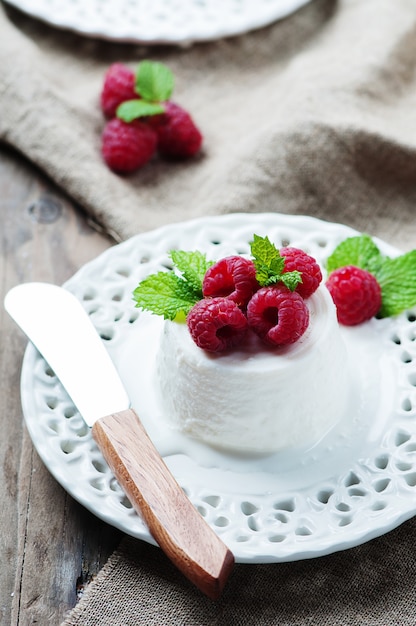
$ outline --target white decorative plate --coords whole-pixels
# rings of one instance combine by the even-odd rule
[[[178,223],[137,236],[105,252],[74,275],[65,286],[81,300],[115,362],[137,412],[162,455],[193,503],[233,552],[238,562],[279,562],[314,557],[357,545],[389,531],[416,513],[416,309],[393,319],[373,320],[358,327],[342,329],[356,376],[354,407],[319,443],[308,449],[277,453],[263,458],[243,458],[214,451],[186,438],[171,438],[154,390],[153,363],[158,340],[159,318],[137,311],[131,293],[143,277],[166,267],[170,249],[200,249],[213,259],[234,253],[247,254],[253,234],[266,235],[279,246],[289,243],[307,250],[322,263],[340,240],[357,233],[348,227],[305,217],[274,214],[233,214]],[[99,517],[130,535],[154,543],[146,528],[132,508],[105,463],[86,426],[61,385],[32,344],[27,345],[22,371],[22,402],[26,423],[35,447],[52,474],[71,495]],[[394,256],[398,251],[378,240],[383,252]]]
[[[116,2],[112,0],[6,0],[13,6],[56,27],[72,30],[82,35],[128,42],[185,44],[197,41],[206,41],[239,34],[262,27],[287,16],[311,0],[120,0]]]

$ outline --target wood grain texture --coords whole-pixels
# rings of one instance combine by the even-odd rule
[[[0,570],[0,624],[59,624],[68,610],[75,605],[80,588],[99,571],[120,540],[121,534],[96,518],[68,496],[46,469],[34,449],[24,425],[20,400],[20,369],[27,340],[0,306],[0,427],[2,435],[0,439],[0,551],[2,563]],[[88,226],[85,216],[74,206],[37,170],[11,150],[0,147],[0,292],[2,302],[7,291],[18,283],[35,280],[61,284],[86,262],[110,246],[111,242]]]
[[[153,537],[178,569],[205,594],[212,599],[218,599],[234,566],[234,556],[194,507],[174,478],[148,436],[137,415],[131,408],[102,418],[93,425],[92,433],[110,467],[135,508],[145,521]]]

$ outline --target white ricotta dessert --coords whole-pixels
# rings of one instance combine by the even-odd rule
[[[247,453],[271,453],[278,450],[312,444],[322,438],[341,417],[347,402],[350,385],[347,352],[340,331],[332,298],[323,284],[306,302],[310,312],[310,322],[307,331],[296,343],[282,348],[267,348],[254,334],[246,347],[219,354],[208,353],[196,346],[185,324],[165,321],[157,358],[157,376],[166,415],[174,427],[189,436],[218,448]]]

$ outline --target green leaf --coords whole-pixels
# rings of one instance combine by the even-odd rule
[[[410,252],[395,258],[386,257],[375,273],[375,275],[380,285],[382,293],[382,306],[379,313],[379,317],[385,317],[394,316],[416,305],[416,249]]]
[[[286,272],[282,274],[280,279],[287,288],[294,292],[298,284],[302,282],[302,273],[297,270],[295,270],[290,272]]]
[[[177,269],[182,273],[184,278],[196,294],[201,298],[203,297],[202,292],[202,284],[204,276],[209,267],[213,265],[213,261],[207,261],[205,254],[198,251],[190,252],[186,251],[172,250],[169,255]]]
[[[280,252],[273,243],[271,243],[267,236],[263,237],[254,234],[251,246],[251,252],[256,270],[256,278],[261,286],[267,286],[282,282],[293,292],[297,286],[301,281],[301,274],[299,271],[289,272],[284,272],[285,260],[281,255]]]
[[[135,90],[141,95],[143,99],[153,102],[165,101],[169,99],[173,91],[174,85],[174,76],[170,69],[165,65],[161,63],[146,60],[139,63],[136,72]]]
[[[381,263],[383,258],[381,253],[369,235],[364,234],[358,236],[350,237],[341,242],[327,259],[326,267],[329,274],[336,269],[342,267],[349,265],[353,265],[371,272],[375,272]]]
[[[161,315],[166,319],[173,320],[181,313],[186,315],[192,307],[199,300],[195,295],[194,290],[183,279],[172,272],[161,272],[153,274],[144,279],[133,292],[133,298],[136,302],[136,307],[149,311],[157,315]]]
[[[138,118],[148,116],[152,116],[157,114],[164,113],[164,109],[163,105],[153,102],[149,102],[142,99],[134,99],[126,101],[119,105],[116,111],[117,117],[128,123]]]
[[[263,237],[254,234],[251,244],[251,252],[256,270],[256,278],[260,285],[264,286],[278,282],[284,268],[284,259],[279,252],[273,243],[271,243],[267,236]]]

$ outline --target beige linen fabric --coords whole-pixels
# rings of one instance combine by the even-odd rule
[[[62,626],[322,626],[415,626],[416,570],[414,559],[414,547],[416,536],[416,521],[414,519],[393,532],[358,548],[324,557],[303,562],[261,565],[237,565],[220,600],[212,602],[190,587],[187,581],[179,578],[173,567],[160,550],[129,538],[125,540],[100,573]]]
[[[89,40],[72,33],[58,31],[8,8],[0,7],[0,139],[18,149],[43,170],[117,240],[168,223],[203,215],[239,211],[270,211],[310,215],[347,224],[382,238],[404,249],[416,248],[416,0],[314,0],[295,14],[264,29],[235,38],[181,48],[158,46],[154,48]],[[416,576],[413,551],[416,538],[416,523],[412,520],[385,536],[352,550],[304,562],[268,565],[238,565],[221,599],[213,604],[179,576],[160,550],[127,537],[67,620],[66,625],[205,625],[380,626],[415,624]],[[187,163],[165,163],[157,158],[132,177],[119,177],[108,170],[100,158],[100,135],[105,124],[97,103],[103,75],[110,62],[119,61],[133,65],[145,57],[164,62],[177,74],[175,100],[191,111],[205,137],[203,154]]]

